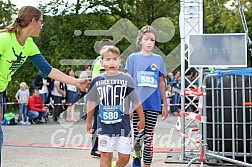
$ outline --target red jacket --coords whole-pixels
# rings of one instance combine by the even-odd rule
[[[43,103],[42,105],[42,100],[41,96],[37,97],[36,97],[32,95],[32,96],[29,97],[28,108],[28,110],[36,111],[40,112],[44,112],[42,110],[44,107]]]

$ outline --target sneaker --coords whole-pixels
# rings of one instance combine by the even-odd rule
[[[34,124],[33,120],[29,118],[27,122],[31,122],[29,123]]]
[[[28,121],[24,123],[26,123],[26,125],[30,125],[32,124]]]
[[[48,121],[46,117],[47,116],[44,116],[42,117],[43,123],[47,123]]]
[[[47,123],[49,120],[48,115],[46,116],[44,116],[45,123]]]
[[[96,151],[91,151],[91,155],[94,156],[100,157],[100,153],[99,153]]]
[[[142,156],[142,152],[140,149],[140,154],[138,155],[136,155],[135,151],[133,154],[133,162],[132,167],[141,167],[141,160]]]
[[[45,121],[41,119],[42,120],[38,120],[37,119],[36,124],[45,123]]]
[[[112,161],[111,166],[112,167],[116,167],[116,161]]]
[[[26,122],[20,121],[21,126],[22,125],[26,125]]]
[[[132,167],[141,167],[141,158],[134,158],[133,160]]]
[[[87,116],[86,114],[80,118],[83,120],[86,120]]]

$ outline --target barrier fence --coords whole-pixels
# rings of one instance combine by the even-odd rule
[[[76,102],[78,103],[58,103],[56,104],[52,103],[44,104],[42,104],[47,106],[48,105],[55,105],[53,106],[62,105],[74,105],[72,104],[79,105],[84,105],[87,103],[80,103]],[[8,103],[3,103],[3,105],[16,105],[20,103],[17,102],[6,102]],[[168,106],[179,106],[182,104],[168,104]],[[188,104],[190,103],[186,103],[184,104]]]
[[[198,120],[202,125],[200,129],[202,136],[200,155],[190,160],[187,166],[191,166],[193,163],[198,162],[205,163],[216,164],[220,163],[223,167],[227,163],[237,164],[235,165],[252,167],[252,72],[251,68],[245,70],[235,70],[224,72],[220,72],[216,74],[212,74],[204,76],[203,84],[205,87],[203,99],[203,107],[202,116],[200,113],[192,117],[195,119],[200,118],[204,118],[203,122]],[[190,117],[190,114],[185,115]]]

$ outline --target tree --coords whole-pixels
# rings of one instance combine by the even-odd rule
[[[225,0],[227,1],[219,1],[214,0],[210,1],[205,1],[205,33],[239,33],[244,32],[243,30],[242,23],[239,12],[237,3],[233,2],[231,6],[228,8],[223,5],[227,2],[229,1]],[[251,2],[250,4],[248,0],[242,0],[240,5],[244,5],[245,9],[245,15],[250,17],[252,16],[248,14],[252,12],[248,9],[251,9]],[[251,21],[247,17],[248,25],[248,26],[252,27]]]
[[[0,1],[0,27],[3,28],[10,24],[12,20],[12,17],[16,14],[17,10],[17,8],[9,1],[11,0],[9,0],[6,2]]]
[[[90,7],[90,6],[87,2],[87,0],[76,0],[76,3],[69,3],[69,1],[65,0],[52,0],[48,3],[45,4],[42,0],[40,0],[39,7],[44,13],[44,14],[49,15],[54,15],[52,16],[60,15],[77,14],[85,13]]]
[[[80,70],[84,60],[96,58],[97,54],[94,50],[94,43],[104,38],[108,38],[112,39],[112,36],[85,36],[84,30],[108,30],[112,27],[119,21],[123,19],[127,19],[127,21],[133,23],[128,26],[121,25],[121,27],[117,27],[117,32],[135,39],[136,34],[135,30],[147,25],[151,25],[157,19],[164,18],[169,19],[173,23],[174,27],[168,27],[161,25],[160,37],[165,37],[165,33],[174,31],[174,36],[167,42],[162,42],[158,43],[158,52],[162,51],[164,57],[169,54],[176,48],[179,48],[180,39],[179,22],[180,3],[176,0],[88,0],[76,0],[76,3],[70,3],[63,0],[53,0],[44,6],[41,0],[40,8],[44,13],[45,24],[39,38],[33,38],[41,52],[46,58],[52,66],[64,70],[70,66],[76,70]],[[228,0],[221,1],[219,0],[212,0],[210,1],[204,0],[205,10],[205,33],[221,33],[244,32],[237,6],[234,2],[235,10],[227,9],[224,5]],[[19,83],[25,81],[29,84],[38,71],[29,61],[24,64],[27,67],[19,69],[19,72],[14,74],[12,83],[8,88],[9,92],[16,92]],[[251,35],[252,20],[251,5],[250,0],[240,0],[245,8],[245,14],[247,21],[250,37]],[[2,7],[0,13],[0,22],[2,25],[3,20],[9,20],[8,25],[12,21],[14,9]],[[119,39],[117,45],[122,52],[126,50],[126,55],[128,55],[134,50],[139,48],[133,48],[133,50],[127,50],[129,46],[132,42],[125,38]],[[178,52],[173,52],[171,57],[167,59],[167,67],[169,72],[174,69],[168,69],[176,60],[172,59],[180,56]],[[76,65],[69,65],[62,63],[62,59],[67,59],[76,60]],[[2,9],[7,10],[8,15],[1,15],[5,12]]]

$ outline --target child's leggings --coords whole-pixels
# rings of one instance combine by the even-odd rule
[[[144,137],[144,144],[143,157],[143,161],[145,165],[151,165],[153,156],[153,140],[154,130],[157,120],[159,112],[157,111],[144,111],[145,119],[145,127],[143,132],[139,133],[136,128],[139,121],[139,118],[137,113],[135,112],[133,116],[133,120],[134,138],[134,146],[138,145],[142,146],[142,140]]]

